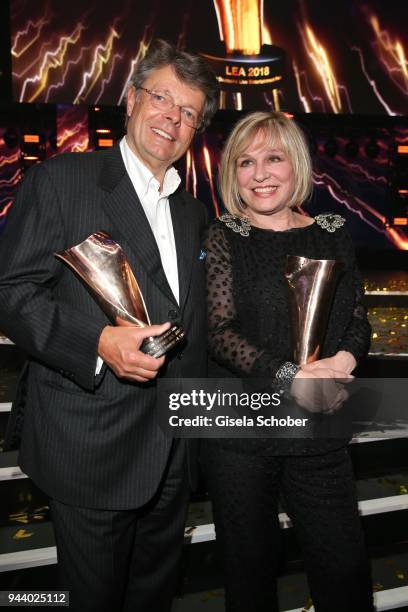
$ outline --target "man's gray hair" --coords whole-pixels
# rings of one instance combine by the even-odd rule
[[[207,127],[218,108],[219,86],[214,74],[205,60],[196,54],[178,50],[175,46],[161,39],[156,39],[150,45],[145,57],[138,63],[129,84],[134,86],[136,90],[143,86],[144,83],[153,70],[169,65],[173,68],[178,78],[190,86],[200,90],[205,94],[205,100],[201,120],[200,132]]]

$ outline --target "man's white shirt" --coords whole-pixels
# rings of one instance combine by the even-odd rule
[[[169,198],[177,189],[181,181],[178,172],[174,167],[170,167],[165,173],[162,192],[160,189],[160,183],[152,173],[139,159],[130,148],[124,136],[120,143],[120,150],[125,167],[144,211],[156,241],[165,275],[175,298],[179,303],[179,284],[176,248],[170,208]],[[100,373],[103,361],[98,355],[96,370],[96,374]]]

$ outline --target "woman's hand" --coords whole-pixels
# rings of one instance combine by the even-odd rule
[[[303,371],[314,372],[318,369],[322,369],[345,373],[345,374],[350,375],[357,365],[356,360],[350,351],[338,351],[334,356],[318,360],[309,364],[304,364],[301,366]],[[321,372],[319,376],[321,378],[325,378],[328,376],[323,376]]]
[[[291,388],[291,395],[300,406],[313,413],[332,413],[339,409],[344,402],[349,396],[342,383],[352,382],[353,376],[345,372],[326,367],[319,367],[312,370],[307,365],[305,369],[303,365],[294,378]]]

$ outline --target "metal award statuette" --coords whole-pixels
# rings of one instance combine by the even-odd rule
[[[294,361],[298,364],[310,363],[316,361],[319,357],[320,350],[323,342],[336,286],[339,277],[343,270],[343,264],[334,260],[316,260],[298,256],[287,255],[285,276],[287,280],[289,292],[289,302],[293,333],[294,349]]]
[[[117,324],[117,317],[141,328],[151,324],[142,293],[132,270],[120,245],[113,240],[108,234],[100,231],[91,235],[80,244],[55,254],[55,256],[65,262],[85,283],[105,313],[113,323]],[[165,354],[184,338],[184,331],[179,325],[174,325],[162,335],[146,338],[139,349],[143,352],[157,358]]]

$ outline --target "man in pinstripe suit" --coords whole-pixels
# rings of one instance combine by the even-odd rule
[[[163,41],[156,41],[137,68],[127,96],[127,136],[111,150],[85,154],[63,154],[33,168],[24,179],[0,242],[0,326],[29,356],[13,414],[15,423],[21,424],[19,408],[24,404],[24,421],[21,434],[20,466],[49,497],[56,536],[61,583],[71,594],[71,610],[110,612],[168,612],[174,592],[188,497],[187,467],[185,441],[172,441],[158,427],[155,381],[156,376],[185,377],[205,376],[206,352],[203,263],[200,258],[200,237],[207,221],[204,206],[179,187],[180,180],[172,164],[186,152],[196,131],[206,127],[215,111],[218,92],[215,77],[199,57],[178,50]],[[107,231],[123,248],[140,285],[151,320],[161,324],[142,329],[126,326],[112,327],[81,283],[53,255],[79,242],[97,230]],[[173,321],[180,321],[187,333],[183,351],[158,359],[145,355],[138,349],[145,337],[162,333]]]

